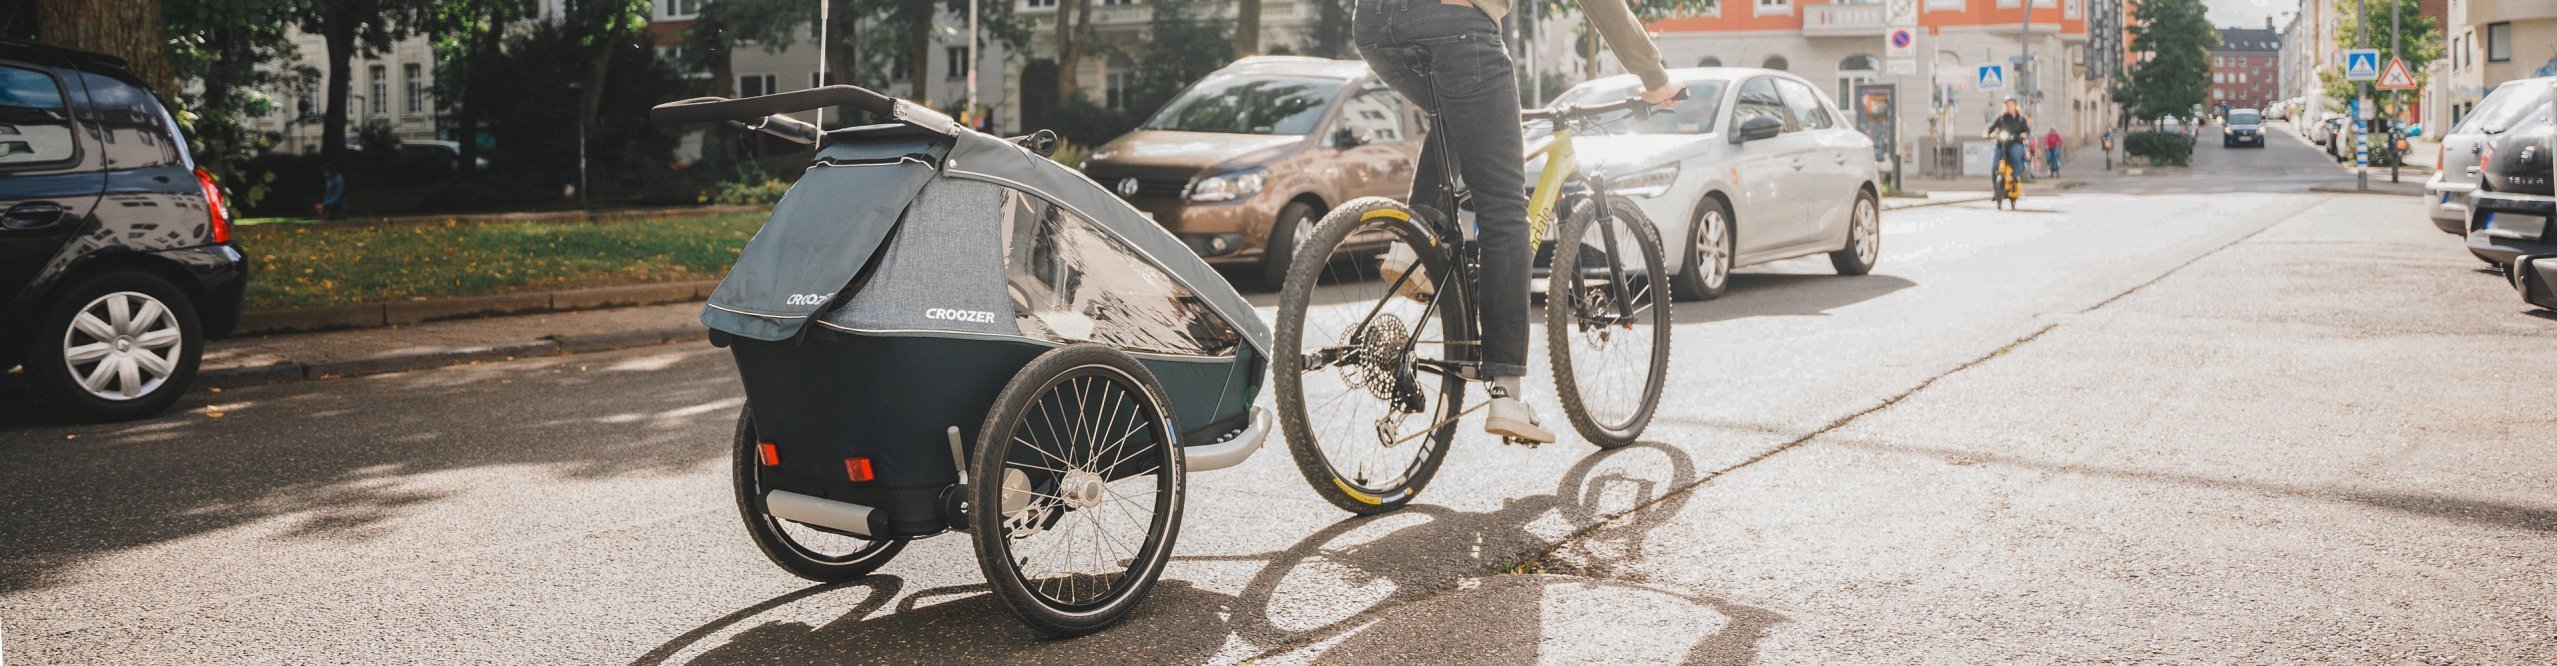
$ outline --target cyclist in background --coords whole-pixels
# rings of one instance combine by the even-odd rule
[[[2004,112],[1994,120],[1984,132],[1984,137],[1994,139],[1997,158],[2009,164],[2012,170],[2013,177],[2021,179],[2031,172],[2028,165],[2030,150],[2029,145],[2031,138],[2029,120],[2020,110],[2016,97],[2009,96],[2004,99]]]
[[[1534,410],[1520,401],[1520,379],[1525,373],[1531,261],[1524,181],[1519,97],[1513,64],[1500,37],[1499,22],[1514,0],[1356,0],[1353,39],[1362,57],[1381,79],[1407,98],[1439,113],[1440,130],[1461,140],[1427,142],[1417,165],[1409,201],[1415,208],[1451,216],[1457,211],[1435,209],[1446,201],[1441,164],[1455,164],[1470,194],[1483,255],[1478,295],[1482,370],[1492,389],[1486,432],[1529,442],[1553,442],[1554,435],[1538,423]],[[1663,107],[1673,104],[1682,87],[1670,82],[1655,46],[1625,0],[1585,0],[1580,7],[1622,64],[1643,81],[1642,99]],[[1455,149],[1455,156],[1436,155],[1443,148]]]

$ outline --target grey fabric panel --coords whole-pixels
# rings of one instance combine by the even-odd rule
[[[932,165],[903,156],[939,150],[934,143],[910,136],[834,144],[819,153],[818,159],[837,162],[892,161],[857,165],[814,164],[775,207],[771,219],[754,235],[706,305],[701,319],[706,326],[746,338],[771,341],[790,338],[858,274],[896,224],[902,212],[935,173]]]
[[[820,316],[827,323],[862,330],[912,330],[951,331],[1019,336],[1014,305],[1006,287],[1001,187],[984,182],[935,178],[907,211],[903,228],[882,257],[870,281],[843,307]]]
[[[1241,332],[1254,350],[1267,355],[1272,337],[1266,323],[1232,286],[1174,236],[1083,175],[998,138],[973,132],[962,132],[943,167],[945,175],[994,182],[1035,194],[1103,225],[1133,247],[1146,254],[1190,288]]]

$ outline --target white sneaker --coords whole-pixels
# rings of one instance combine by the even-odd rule
[[[1379,270],[1383,280],[1390,284],[1401,281],[1396,293],[1407,298],[1425,303],[1429,302],[1435,294],[1435,287],[1426,270],[1414,272],[1412,268],[1420,262],[1417,253],[1406,243],[1393,243],[1381,258]],[[1408,280],[1403,279],[1403,275],[1408,272],[1413,273]]]
[[[1489,404],[1489,414],[1485,423],[1485,432],[1533,444],[1553,443],[1556,435],[1539,425],[1534,409],[1523,402],[1495,390]]]

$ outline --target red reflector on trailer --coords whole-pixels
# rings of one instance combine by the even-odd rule
[[[770,442],[758,443],[759,457],[762,465],[769,467],[778,465],[778,459],[776,445]]]
[[[854,457],[845,459],[845,466],[849,480],[855,482],[866,482],[874,480],[874,476],[870,459],[863,457]]]

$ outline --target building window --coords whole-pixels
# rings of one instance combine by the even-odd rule
[[[968,49],[963,46],[944,47],[947,65],[946,78],[952,80],[960,80],[965,78],[969,73],[972,64],[968,59]]]
[[[1755,0],[1755,15],[1788,15],[1792,13],[1792,0]]]
[[[777,76],[773,74],[747,74],[739,76],[737,82],[737,93],[739,97],[751,97],[771,94],[777,91]]]
[[[1967,0],[1925,0],[1923,8],[1927,11],[1967,11]]]
[[[833,72],[826,72],[821,77],[819,73],[811,72],[809,78],[809,87],[813,88],[829,85],[833,85],[837,80],[837,75]]]
[[[707,0],[659,0],[656,4],[657,18],[663,20],[688,20],[696,17]]]
[[[1762,68],[1767,69],[1781,71],[1786,71],[1790,65],[1787,59],[1780,55],[1770,55],[1762,61]]]
[[[1697,67],[1718,67],[1723,66],[1722,60],[1714,56],[1704,56],[1699,61]]]
[[[1135,0],[1101,0],[1100,4],[1104,6],[1127,6],[1136,4]]]
[[[1058,4],[1058,0],[1025,0],[1025,8],[1030,9],[1052,9],[1056,8]]]
[[[911,58],[902,56],[890,58],[886,67],[887,80],[894,82],[908,81],[912,66]]]
[[[1833,99],[1846,100],[1855,99],[1854,91],[1857,86],[1874,82],[1880,63],[1877,57],[1869,55],[1855,55],[1841,60],[1839,64],[1838,81],[1838,93]]]
[[[2486,25],[2486,43],[2487,61],[2492,62],[2506,62],[2512,59],[2511,26],[2510,22],[2499,22]]]
[[[1131,81],[1128,73],[1120,71],[1110,71],[1105,76],[1105,102],[1108,108],[1115,110],[1122,109],[1127,101],[1127,89]]]
[[[387,114],[387,95],[388,83],[385,65],[372,65],[367,68],[370,79],[368,107],[370,115],[379,116]]]
[[[418,115],[423,113],[427,94],[427,83],[423,75],[421,63],[403,64],[405,112],[410,115]]]

